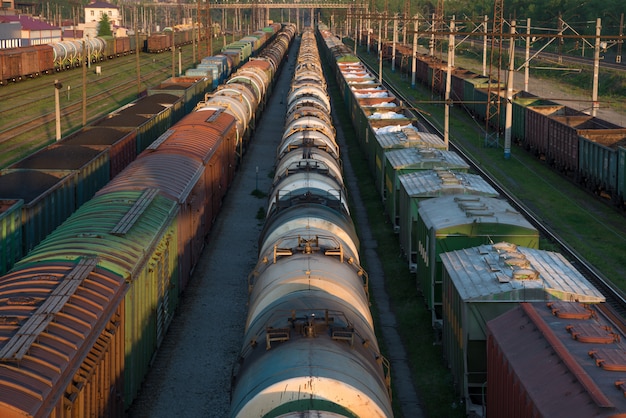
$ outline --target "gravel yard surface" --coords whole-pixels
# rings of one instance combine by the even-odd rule
[[[256,217],[260,207],[266,208],[266,198],[257,198],[251,194],[256,189],[267,193],[271,185],[276,150],[282,136],[286,107],[283,100],[288,90],[295,60],[295,51],[292,46],[288,65],[284,66],[266,110],[257,126],[256,132],[232,186],[225,199],[220,213],[209,237],[200,262],[185,293],[176,316],[138,397],[128,413],[130,418],[189,417],[228,417],[230,401],[231,372],[243,342],[243,334],[247,311],[247,278],[257,262],[257,241],[264,222]]]

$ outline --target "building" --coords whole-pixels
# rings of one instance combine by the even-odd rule
[[[24,15],[0,15],[0,48],[9,48],[47,44],[60,41],[62,34],[61,28],[49,24],[43,21]]]
[[[107,15],[113,32],[116,33],[116,27],[121,26],[121,15],[118,7],[112,4],[102,1],[93,1],[85,7],[85,21],[83,29],[85,34],[91,37],[97,36],[99,23],[103,15]]]
[[[14,14],[15,12],[15,4],[14,0],[1,0],[0,3],[0,13],[1,15],[8,14]]]

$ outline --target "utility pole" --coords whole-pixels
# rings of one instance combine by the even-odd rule
[[[54,89],[55,108],[56,130],[56,141],[59,141],[61,138],[60,111],[60,106],[59,91],[63,86],[61,82],[57,79],[55,79],[54,84]]]
[[[600,50],[601,19],[597,17],[596,26],[596,33],[594,53],[593,77],[592,88],[592,105],[591,116],[596,117],[598,106],[599,108],[598,97],[598,88],[599,72]]]
[[[87,67],[85,64],[86,51],[86,47],[85,40],[83,40],[82,45],[82,58],[81,62],[82,66],[82,126],[85,126],[87,123]]]
[[[446,74],[446,85],[444,99],[445,99],[444,120],[444,142],[447,150],[449,146],[449,130],[450,108],[451,103],[450,101],[451,79],[451,70],[455,47],[454,42],[454,38],[455,24],[454,20],[451,20],[450,27],[450,31],[448,47],[447,65]]]
[[[500,70],[502,61],[503,23],[503,0],[494,0],[494,17],[492,26],[491,45],[488,80],[486,113],[485,122],[485,144],[489,146],[497,145],[499,137],[499,125],[501,97],[500,92]],[[496,131],[492,133],[496,138],[491,138],[490,130],[490,126],[494,126]]]
[[[139,51],[140,47],[139,40],[138,24],[139,18],[137,9],[135,6],[135,14],[134,18],[135,26],[135,35],[136,39],[135,43],[136,47],[135,51],[136,59],[136,63],[137,85],[137,95],[139,96],[141,92],[141,84],[140,61],[140,55]]]
[[[513,94],[514,74],[515,42],[516,22],[514,19],[511,23],[511,35],[509,49],[509,63],[507,83],[505,123],[504,132],[505,136],[504,143],[504,159],[510,159],[511,153],[512,120],[512,106]]]

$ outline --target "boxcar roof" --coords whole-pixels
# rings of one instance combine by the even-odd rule
[[[124,278],[98,266],[95,257],[70,261],[55,261],[24,266],[15,269],[0,280],[0,291],[3,296],[0,305],[0,318],[3,324],[0,330],[0,390],[4,394],[0,404],[4,416],[34,416],[44,408],[54,406],[63,394],[63,389],[71,385],[77,373],[83,375],[93,372],[87,369],[93,362],[89,360],[82,364],[90,353],[94,340],[110,322],[111,317],[122,301],[127,288]]]
[[[406,148],[404,149],[390,150],[385,154],[385,158],[387,159],[394,169],[430,169],[439,168],[468,170],[469,166],[456,152],[436,149],[432,148]]]
[[[433,228],[437,230],[448,228],[458,225],[464,225],[474,223],[480,223],[505,224],[535,230],[533,226],[517,211],[507,202],[499,198],[476,196],[450,195],[424,201],[420,204],[419,215],[428,228]]]
[[[392,131],[388,128],[386,129],[377,129],[376,138],[380,147],[385,149],[390,148],[407,148],[420,147],[442,149],[446,149],[445,144],[441,138],[433,134],[418,132],[413,125],[407,126],[398,128],[397,130]]]
[[[528,394],[526,398],[543,417],[564,416],[607,417],[626,412],[626,387],[615,382],[623,380],[626,364],[624,336],[615,329],[611,331],[621,336],[621,342],[614,340],[608,344],[586,341],[578,331],[588,326],[599,329],[603,326],[611,326],[610,322],[595,308],[595,315],[586,319],[561,318],[560,313],[564,310],[584,310],[580,304],[559,302],[558,311],[544,303],[525,303],[486,324],[496,346],[503,355],[503,362],[508,364],[507,370]],[[609,372],[610,367],[617,370]]]
[[[491,245],[482,245],[477,247],[442,253],[441,258],[444,268],[462,300],[471,302],[482,301],[505,302],[521,301],[566,300],[594,303],[605,302],[604,296],[592,285],[559,253],[522,247],[507,243],[498,243]]]
[[[418,171],[400,175],[399,180],[402,186],[409,196],[414,197],[435,197],[450,194],[472,194],[496,197],[500,194],[479,175],[458,172],[445,169],[433,169],[435,170]]]

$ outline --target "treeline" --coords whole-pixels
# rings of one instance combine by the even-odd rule
[[[597,17],[601,19],[602,33],[619,35],[619,31],[621,15],[626,13],[626,2],[621,0],[503,0],[503,16],[505,20],[516,19],[518,22],[530,18],[532,27],[544,27],[558,29],[558,23],[559,17],[567,24],[582,34],[591,35],[595,33],[595,24]],[[485,15],[492,19],[494,11],[494,0],[444,0],[444,12],[445,20],[450,20],[454,15],[457,20],[469,20],[479,24]],[[417,13],[424,17],[431,16],[434,12],[437,4],[436,0],[417,1],[395,0],[374,0],[374,4],[370,3],[375,9],[383,11],[386,3],[390,12],[404,13],[408,3],[411,16]]]

